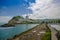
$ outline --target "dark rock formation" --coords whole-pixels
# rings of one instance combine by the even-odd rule
[[[1,25],[0,27],[11,27],[16,25],[13,24],[3,24],[5,25]]]

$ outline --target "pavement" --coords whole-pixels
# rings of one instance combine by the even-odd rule
[[[58,40],[56,36],[57,31],[54,29],[56,28],[54,28],[49,25],[47,26],[50,28],[51,32],[51,40]]]

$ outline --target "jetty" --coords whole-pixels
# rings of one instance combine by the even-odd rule
[[[43,24],[45,23],[41,24],[40,24],[31,29],[28,30],[18,35],[16,35],[12,38],[6,39],[9,40],[58,40],[57,36],[56,35],[58,31],[54,28],[47,24]]]

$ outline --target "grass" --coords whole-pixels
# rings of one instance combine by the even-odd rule
[[[46,32],[43,36],[41,40],[51,40],[51,31],[50,30],[46,31]]]
[[[47,25],[46,24],[47,29],[45,34],[43,35],[41,40],[51,40],[51,31]]]

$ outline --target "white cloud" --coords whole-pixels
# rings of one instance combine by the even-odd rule
[[[13,17],[7,16],[0,16],[0,22],[6,22],[6,23]]]
[[[36,3],[30,3],[30,7],[29,5],[28,9],[31,9],[33,13],[31,14],[29,14],[29,18],[39,19],[43,18],[41,19],[48,18],[52,18],[50,19],[55,18],[60,18],[60,5],[59,7],[60,3],[59,5],[57,1],[57,4],[53,3],[52,4],[53,0],[36,0]],[[25,15],[27,15],[26,13]]]
[[[24,18],[28,15],[26,14],[25,14],[21,16],[25,17]]]

